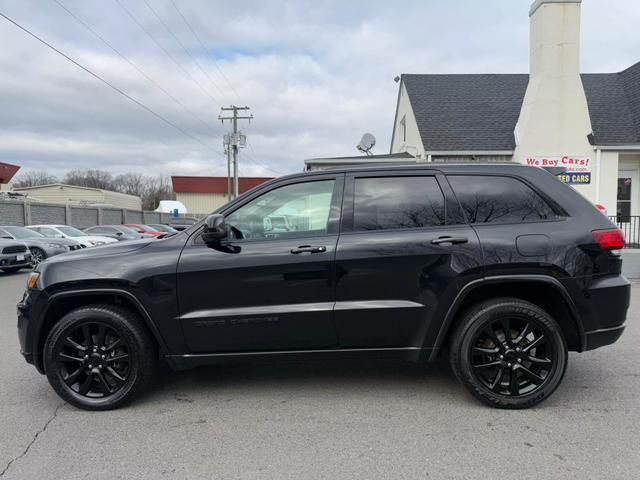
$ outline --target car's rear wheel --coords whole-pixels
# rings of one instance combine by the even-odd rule
[[[152,378],[157,358],[157,349],[146,329],[137,316],[128,310],[110,305],[93,305],[73,310],[54,325],[46,340],[44,348],[44,368],[50,384],[61,398],[77,407],[89,410],[106,410],[122,406],[145,388]]]
[[[31,248],[30,248],[32,259],[32,266],[36,266],[44,260],[46,259],[46,255],[44,251],[42,249],[35,247]]]
[[[560,383],[565,373],[567,362],[567,345],[561,330],[556,321],[544,310],[531,303],[513,298],[502,298],[483,302],[469,309],[463,316],[452,337],[450,361],[455,374],[471,393],[487,405],[500,408],[526,408],[537,404],[550,396]]]

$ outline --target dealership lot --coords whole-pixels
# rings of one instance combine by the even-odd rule
[[[81,479],[182,478],[509,478],[636,478],[640,462],[640,354],[640,283],[635,286],[627,330],[617,345],[592,352],[571,355],[567,376],[557,392],[538,408],[526,411],[499,411],[482,407],[456,382],[444,361],[428,367],[385,362],[331,363],[285,363],[204,368],[182,373],[160,372],[154,389],[125,409],[100,413],[82,412],[60,402],[45,379],[19,357],[14,307],[22,292],[27,276],[25,272],[0,277],[0,479],[50,478]]]

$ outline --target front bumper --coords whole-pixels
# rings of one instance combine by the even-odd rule
[[[32,262],[30,253],[26,252],[25,253],[15,254],[0,254],[0,268],[25,268],[30,267]],[[17,259],[22,256],[22,260]]]

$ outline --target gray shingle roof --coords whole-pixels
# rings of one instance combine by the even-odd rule
[[[529,78],[528,74],[449,74],[435,75],[403,74],[402,79],[406,87],[416,118],[425,149],[429,151],[468,151],[511,150],[515,149],[514,129],[519,115]],[[582,74],[596,145],[640,144],[640,62],[620,73],[598,74]]]

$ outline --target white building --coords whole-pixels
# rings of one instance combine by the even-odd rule
[[[536,165],[554,165],[566,167],[568,172],[563,178],[594,203],[604,205],[610,215],[640,215],[640,62],[621,72],[597,74],[580,74],[579,61],[581,0],[536,0],[530,7],[530,74],[401,75],[390,153],[409,152],[420,161],[515,161]]]
[[[26,195],[31,199],[35,199],[42,202],[73,205],[84,206],[100,206],[138,210],[142,209],[140,197],[102,189],[61,184],[58,183],[54,184],[17,188],[12,190]]]

